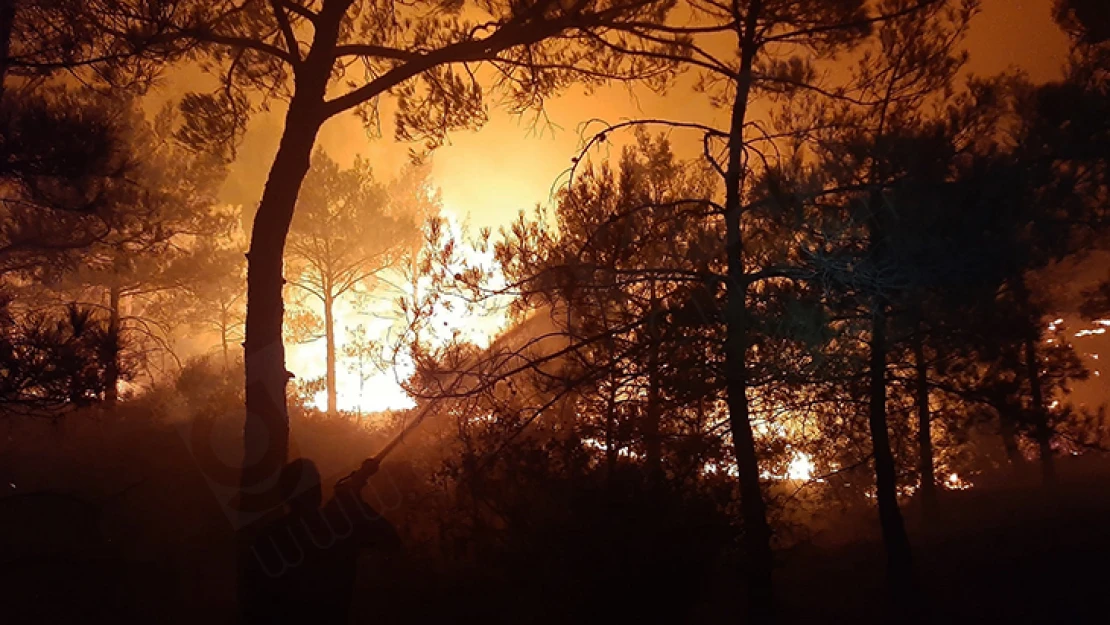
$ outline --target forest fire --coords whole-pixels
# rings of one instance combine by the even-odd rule
[[[799,452],[795,456],[791,461],[788,467],[786,477],[791,480],[804,481],[808,481],[814,477],[815,466],[810,457],[806,454]],[[821,479],[816,480],[821,482]]]
[[[392,272],[373,280],[369,291],[357,292],[352,300],[336,302],[334,306],[335,347],[338,363],[335,382],[339,411],[360,415],[412,408],[416,402],[404,391],[403,384],[415,371],[414,363],[404,348],[416,323],[420,326],[420,336],[426,348],[442,348],[452,341],[461,341],[481,347],[487,347],[505,326],[505,310],[488,304],[474,306],[461,295],[431,300],[432,276],[421,276],[414,282],[402,272]],[[318,410],[328,410],[328,391],[312,381],[326,382],[328,342],[318,333],[288,347],[287,357],[290,369],[306,390],[305,404]],[[493,285],[504,282],[490,254],[477,250],[467,241],[459,219],[453,211],[441,209],[440,216],[456,255],[442,270],[454,273],[465,267],[481,267]],[[428,311],[417,320],[394,308],[399,297],[428,305]],[[307,313],[321,320],[325,314],[320,302],[308,302]]]
[[[1108,620],[1091,562],[1109,557],[1110,397],[1101,368],[1110,337],[1110,3],[1099,0],[410,0],[8,0],[0,3],[0,602],[4,623],[241,623],[245,625],[515,623],[1090,623]]]

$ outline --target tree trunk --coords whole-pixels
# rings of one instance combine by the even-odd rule
[[[328,295],[324,299],[325,344],[326,354],[326,375],[325,379],[327,399],[326,411],[329,416],[335,416],[338,410],[337,403],[336,358],[336,348],[334,324],[334,299]]]
[[[286,385],[291,374],[285,368],[283,337],[283,253],[298,194],[307,171],[318,131],[324,120],[322,107],[344,7],[325,4],[315,21],[315,36],[307,57],[296,71],[294,93],[285,119],[284,130],[253,224],[247,271],[247,305],[244,346],[246,410],[240,504],[244,522],[278,503],[275,490],[277,476],[287,457],[289,428],[286,401]]]
[[[248,297],[245,334],[246,414],[242,484],[246,491],[276,478],[277,471],[285,464],[288,442],[288,422],[285,391],[290,374],[286,371],[282,338],[283,310],[282,289],[283,285],[282,262],[285,239],[299,187],[308,168],[308,157],[315,139],[315,129],[295,120],[292,106],[282,140],[254,222],[248,265]]]
[[[11,36],[14,28],[17,0],[7,0],[4,2],[0,2],[0,100],[1,102],[4,94],[4,85],[9,66]]]
[[[919,323],[913,341],[916,375],[916,399],[918,418],[918,433],[920,489],[923,513],[927,519],[935,517],[937,506],[937,494],[934,465],[929,400],[928,365],[925,358],[923,328]]]
[[[889,437],[886,409],[886,329],[887,321],[886,306],[877,295],[873,307],[873,323],[870,350],[870,391],[869,424],[873,447],[879,515],[881,528],[888,561],[887,574],[895,603],[907,597],[912,586],[912,559],[910,545],[897,499],[896,468]]]
[[[1015,422],[1014,417],[1003,410],[998,410],[1000,428],[999,432],[1008,461],[1011,466],[1017,466],[1022,463],[1023,459],[1017,444]]]
[[[1019,305],[1029,316],[1028,330],[1025,334],[1024,349],[1026,372],[1030,387],[1031,413],[1034,437],[1038,443],[1043,479],[1046,484],[1053,484],[1056,480],[1055,463],[1051,446],[1052,429],[1049,423],[1047,411],[1044,400],[1039,361],[1037,354],[1037,343],[1040,339],[1039,325],[1040,318],[1032,304],[1025,277],[1019,273],[1014,280],[1015,293]]]
[[[876,493],[881,531],[887,556],[888,609],[892,618],[897,614],[910,614],[904,610],[912,599],[913,586],[912,552],[897,497],[897,470],[891,446],[887,420],[887,334],[888,316],[885,285],[880,282],[873,285],[874,292],[870,301],[872,318],[870,349],[868,422],[873,451],[873,458],[876,480]],[[867,218],[867,232],[869,240],[868,259],[877,275],[886,263],[886,209],[883,188],[886,179],[879,160],[873,158],[870,168],[869,214]],[[877,143],[884,135],[890,99],[889,94],[883,104],[875,137]]]
[[[610,392],[606,402],[606,474],[607,484],[612,487],[616,470],[617,456],[616,443],[616,404],[617,388],[616,381],[612,380],[610,386]]]
[[[227,309],[223,308],[220,319],[221,346],[223,361],[223,369],[226,374],[230,370],[229,339],[229,325],[230,323],[228,318]]]
[[[649,337],[648,370],[648,389],[646,417],[644,426],[645,456],[648,482],[651,487],[661,486],[663,477],[662,464],[662,448],[660,436],[660,428],[661,412],[660,408],[659,335],[658,320],[656,316],[658,304],[656,297],[656,287],[653,281],[651,288],[648,331]]]
[[[117,403],[121,368],[120,364],[121,350],[121,315],[120,311],[121,301],[121,287],[114,282],[109,289],[109,318],[107,342],[110,350],[105,365],[105,406],[112,409]]]
[[[743,519],[749,596],[750,621],[754,623],[770,623],[773,619],[773,595],[771,533],[761,489],[759,466],[750,419],[747,391],[748,316],[746,302],[748,279],[743,266],[744,252],[742,226],[741,188],[743,180],[743,133],[752,82],[752,66],[758,49],[757,36],[758,19],[762,10],[762,1],[754,0],[749,6],[740,40],[741,60],[731,118],[728,159],[725,175],[726,197],[725,203],[726,245],[728,280],[726,312],[726,385],[730,427],[737,465]]]
[[[1047,411],[1044,404],[1043,391],[1040,376],[1040,367],[1037,356],[1036,345],[1036,337],[1032,333],[1025,339],[1025,349],[1027,373],[1031,391],[1031,407],[1034,424],[1034,432],[1039,448],[1043,479],[1046,484],[1053,484],[1056,480],[1055,462],[1051,446],[1052,429],[1048,421]]]

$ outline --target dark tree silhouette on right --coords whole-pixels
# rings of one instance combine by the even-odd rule
[[[943,178],[943,171],[930,171],[930,166],[945,168],[945,160],[929,160],[938,153],[928,139],[941,127],[930,128],[924,115],[931,102],[950,90],[968,55],[958,46],[978,5],[974,2],[932,3],[919,10],[881,22],[873,46],[865,49],[853,73],[859,103],[847,101],[833,107],[814,145],[828,176],[844,187],[856,186],[836,203],[844,224],[837,252],[813,254],[816,274],[825,276],[851,297],[847,300],[867,327],[867,416],[876,482],[876,497],[887,561],[890,606],[901,613],[909,607],[914,585],[911,549],[898,499],[898,474],[888,422],[888,387],[890,383],[891,306],[913,284],[912,270],[899,256],[907,251],[898,245],[900,215],[913,209],[901,204],[915,188]],[[910,3],[893,2],[882,4],[892,14]]]
[[[1110,40],[1110,7],[1099,0],[1056,0],[1054,7],[1054,17],[1059,25],[1073,38],[1085,44],[1100,44]]]

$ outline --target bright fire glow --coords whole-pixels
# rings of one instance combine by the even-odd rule
[[[815,466],[810,456],[802,452],[797,452],[788,467],[787,472],[787,478],[793,480],[807,481],[811,479],[815,470]]]
[[[810,481],[813,477],[815,466],[810,455],[800,451],[795,451],[783,474],[775,474],[765,470],[761,473],[761,478],[771,480],[781,480]],[[728,473],[733,476],[738,475],[735,465],[730,465]],[[816,480],[821,483],[824,480]]]
[[[337,302],[335,308],[337,403],[338,410],[363,414],[411,408],[416,404],[401,387],[401,383],[414,372],[414,367],[405,350],[397,350],[397,356],[387,369],[381,370],[367,358],[360,364],[357,359],[343,357],[344,349],[352,344],[351,332],[361,326],[368,338],[383,345],[390,355],[400,339],[405,323],[396,309],[396,298],[401,295],[400,288],[383,287],[377,291],[367,307],[357,308],[348,300]],[[452,311],[439,306],[433,311],[428,332],[420,337],[436,346],[446,344],[455,333],[465,340],[485,347],[503,329],[506,320],[502,309],[497,308],[468,313],[456,305]],[[287,346],[288,367],[301,381],[324,378],[326,371],[326,343],[323,337],[310,342]],[[491,272],[498,272],[491,253],[482,253],[467,245],[458,219],[448,210],[442,214],[453,238],[459,243],[456,248],[468,263],[479,264]],[[306,403],[318,409],[325,409],[327,402],[326,391],[321,390]],[[418,293],[426,293],[431,286],[431,278],[421,278],[416,285]],[[412,292],[403,292],[408,298]]]

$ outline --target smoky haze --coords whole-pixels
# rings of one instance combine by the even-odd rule
[[[410,624],[831,623],[1106,623],[1104,567],[1110,558],[1110,385],[1110,4],[1098,0],[182,0],[10,0],[0,4],[0,623]]]

